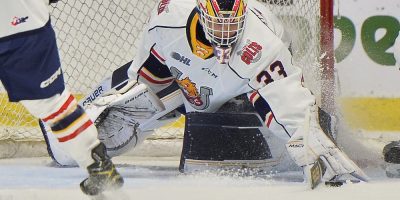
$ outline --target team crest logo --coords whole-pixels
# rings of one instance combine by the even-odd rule
[[[158,6],[158,15],[160,15],[163,11],[164,13],[164,11],[168,13],[168,5],[170,2],[170,0],[161,0],[161,1]]]
[[[185,97],[193,107],[197,109],[202,110],[206,109],[209,105],[209,95],[212,94],[212,89],[205,87],[204,86],[200,87],[200,93],[197,89],[195,83],[191,81],[189,77],[185,78],[180,80],[177,80],[178,84],[180,85],[184,92],[183,93]]]
[[[236,53],[240,56],[241,56],[241,60],[248,65],[252,63],[258,62],[260,59],[262,54],[261,49],[262,51],[262,46],[255,42],[253,42],[249,40],[247,40],[246,44],[241,50]]]
[[[185,92],[184,94],[189,101],[191,103],[197,106],[200,106],[204,104],[200,97],[199,93],[196,87],[196,84],[192,82],[189,78],[190,77],[187,77],[181,80],[177,80],[178,84],[182,87]]]
[[[208,87],[202,86],[200,88],[200,92],[197,88],[195,83],[188,77],[182,78],[184,79],[178,79],[182,76],[182,72],[180,72],[177,68],[173,67],[170,69],[172,73],[176,78],[177,83],[179,84],[183,91],[183,93],[185,97],[192,106],[194,108],[198,110],[203,110],[209,107],[210,102],[209,97],[209,95],[212,95],[212,89]]]

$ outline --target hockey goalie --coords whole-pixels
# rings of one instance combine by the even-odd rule
[[[293,65],[290,47],[290,39],[280,23],[264,5],[254,0],[175,0],[173,1],[162,1],[163,5],[156,8],[142,35],[142,41],[132,62],[125,65],[118,69],[81,103],[86,108],[97,125],[101,139],[106,145],[110,156],[119,155],[139,144],[157,128],[169,122],[182,114],[186,116],[185,135],[180,170],[185,171],[196,163],[216,161],[228,163],[234,160],[245,160],[253,163],[276,158],[269,149],[268,144],[272,142],[264,135],[265,129],[285,142],[282,145],[295,163],[303,169],[305,178],[313,188],[321,181],[335,181],[346,175],[351,175],[357,179],[365,181],[367,176],[336,145],[329,135],[323,131],[319,123],[318,107],[314,96],[302,83],[302,69]],[[49,138],[48,143],[54,159],[61,164],[70,164],[68,157],[57,151],[57,147],[43,127],[44,132]],[[230,101],[244,96],[250,106],[232,110],[228,107]]]

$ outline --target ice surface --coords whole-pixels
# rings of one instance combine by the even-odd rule
[[[348,184],[338,188],[329,187],[322,185],[314,190],[309,190],[303,182],[299,172],[290,172],[274,173],[269,176],[257,177],[225,176],[218,176],[209,174],[193,175],[181,175],[177,170],[178,158],[143,158],[119,157],[114,159],[117,166],[125,179],[126,183],[123,189],[117,193],[105,195],[106,199],[137,200],[209,200],[245,200],[276,199],[282,200],[305,199],[309,200],[314,199],[325,200],[352,199],[397,199],[400,195],[400,179],[387,179],[381,168],[374,166],[366,169],[368,174],[372,175],[369,183]],[[85,178],[85,174],[80,168],[59,168],[52,165],[49,158],[25,158],[21,159],[6,159],[0,160],[0,200],[68,200],[85,200],[90,198],[82,194],[78,186],[80,181]]]
[[[381,152],[385,143],[383,138],[388,137],[388,133],[347,133],[342,130],[338,136],[338,143],[345,151],[367,174],[371,179],[370,183],[347,184],[338,188],[328,187],[322,184],[314,190],[310,190],[303,181],[301,172],[292,169],[284,171],[282,166],[276,171],[258,176],[244,177],[239,175],[235,176],[219,176],[212,174],[183,175],[178,172],[179,157],[149,157],[145,158],[132,156],[118,157],[113,159],[124,178],[126,183],[122,190],[115,193],[107,193],[104,200],[248,200],[318,200],[381,200],[398,199],[400,195],[400,179],[386,178]],[[90,198],[82,193],[79,188],[79,183],[86,177],[86,173],[78,168],[61,168],[54,166],[49,157],[41,157],[37,158],[0,159],[0,200],[89,200]],[[389,140],[397,139],[399,134],[392,134]]]

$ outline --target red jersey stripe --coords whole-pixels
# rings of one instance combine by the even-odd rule
[[[266,126],[269,128],[273,118],[273,114],[271,113],[268,118]]]
[[[156,80],[151,77],[144,72],[142,71],[144,70],[140,70],[139,75],[146,79],[148,81],[155,84],[164,84],[169,83],[173,81],[173,78],[172,78],[165,80]]]
[[[249,98],[251,103],[254,104],[254,100],[253,102],[255,96],[257,95],[257,91],[253,92],[250,96],[250,98]]]

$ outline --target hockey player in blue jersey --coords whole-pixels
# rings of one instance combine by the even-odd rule
[[[11,102],[20,102],[34,116],[41,119],[50,127],[61,148],[66,152],[78,163],[80,167],[88,171],[89,175],[80,185],[83,192],[89,195],[97,195],[104,190],[118,188],[123,185],[123,180],[106,153],[105,146],[97,138],[98,132],[92,121],[88,116],[83,108],[77,102],[75,98],[65,87],[54,31],[50,22],[48,7],[49,2],[45,0],[6,0],[1,2],[0,11],[0,79],[4,86]]]

